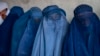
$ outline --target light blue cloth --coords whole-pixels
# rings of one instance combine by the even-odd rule
[[[27,26],[23,35],[18,48],[17,56],[31,56],[32,49],[34,41],[38,28],[43,16],[42,13],[41,9],[37,7],[33,7],[33,12],[32,10],[31,18],[28,22]]]
[[[50,17],[44,16],[44,18],[42,22],[41,22],[36,36],[33,46],[32,55],[30,56],[61,56],[62,44],[65,34],[67,30],[66,31],[68,24],[68,23],[64,14],[64,12],[63,14],[61,10],[60,12],[59,8],[56,8],[56,10],[59,10],[60,16],[58,13],[59,12],[56,12],[52,14],[48,15]],[[47,13],[47,14],[53,11],[55,10],[51,10],[51,11]],[[52,8],[52,7],[53,6],[49,7]],[[56,16],[54,15],[57,14]]]

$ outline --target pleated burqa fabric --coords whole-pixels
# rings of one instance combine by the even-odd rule
[[[33,7],[32,10],[30,20],[28,22],[27,26],[23,35],[21,39],[18,47],[17,56],[31,56],[32,49],[35,37],[40,23],[43,17],[41,9],[37,7]]]
[[[47,7],[46,7],[43,12],[45,12],[44,15],[43,21],[41,22],[37,33],[35,39],[33,46],[32,53],[32,55],[30,56],[61,56],[61,52],[62,44],[65,34],[67,30],[66,31],[68,24],[68,23],[66,19],[64,10],[63,10],[60,8],[56,6],[52,5]]]
[[[11,7],[10,13],[6,18],[3,23],[0,27],[0,56],[9,56],[10,50],[11,37],[12,33],[12,29],[15,22],[19,17],[18,15],[21,14],[17,12],[15,13],[16,10],[20,12],[21,11],[22,11],[24,10],[20,7],[15,8],[17,7],[13,7],[12,9]]]
[[[63,55],[61,56],[100,56],[100,55],[97,50],[99,49],[100,52],[100,43],[99,45],[100,42],[98,41],[100,36],[99,33],[100,35],[99,31],[100,33],[99,28],[99,24],[100,26],[99,22],[98,18],[99,19],[95,13],[93,11],[92,7],[88,5],[84,4],[80,5],[74,10],[74,17],[71,23],[70,28],[69,36],[66,37],[65,43],[63,49]]]

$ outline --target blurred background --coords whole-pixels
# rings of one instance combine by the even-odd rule
[[[0,0],[1,1],[7,2],[9,6],[10,9],[12,6],[20,6],[24,8],[24,11],[26,11],[30,9],[32,7],[37,6],[41,8],[42,9],[49,5],[57,5],[61,8],[63,8],[66,12],[67,16],[67,20],[70,22],[72,20],[73,16],[73,11],[75,8],[77,6],[81,4],[87,4],[92,6],[94,10],[94,11],[99,17],[100,19],[100,0]]]

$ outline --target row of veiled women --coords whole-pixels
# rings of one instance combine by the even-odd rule
[[[79,6],[75,8],[74,13],[74,17],[69,25],[68,21],[67,23],[66,13],[64,10],[56,5],[47,6],[47,7],[42,10],[41,9],[37,7],[33,7],[26,12],[24,13],[23,9],[21,7],[17,6],[15,6],[9,10],[6,3],[0,2],[0,56],[100,56],[100,34],[99,27],[100,25],[98,16],[93,12],[93,8],[90,6],[85,4],[79,5]],[[8,12],[4,15],[4,13],[2,13],[2,11],[5,7],[7,9],[3,10]]]

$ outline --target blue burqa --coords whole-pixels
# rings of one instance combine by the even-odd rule
[[[25,14],[21,16],[15,23],[13,27],[12,41],[11,48],[11,56],[16,56],[19,44],[22,37],[24,33],[27,26],[28,22],[31,18],[31,13],[32,15],[33,8],[32,8],[29,10],[25,13],[23,13]]]
[[[92,7],[88,5],[82,4],[83,5],[79,5],[74,11],[74,17],[70,25],[70,30],[69,31],[71,32],[69,32],[67,37],[66,38],[63,49],[63,55],[61,56],[100,56],[99,51],[100,53],[100,43],[99,39],[100,41],[99,36],[100,34],[99,31],[100,33],[99,28],[100,23],[99,25],[99,19],[95,13],[93,11]]]
[[[18,47],[17,56],[31,56],[32,49],[34,41],[38,28],[43,16],[42,13],[41,9],[37,7],[33,7],[32,10],[30,17],[31,15],[29,22],[28,20],[27,26],[23,35],[21,39]]]
[[[13,7],[12,9],[11,7],[10,13],[6,18],[3,23],[0,27],[0,56],[9,56],[9,54],[10,50],[9,52],[10,47],[11,37],[13,25],[18,18],[20,17],[19,14],[22,15],[18,12],[23,11],[23,9],[19,7],[15,8],[17,7]],[[20,11],[15,13],[16,9],[18,11]]]
[[[46,8],[44,10],[46,14],[44,16],[43,20],[40,24],[37,34],[35,38],[34,45],[33,43],[32,55],[30,56],[61,56],[61,52],[62,44],[65,34],[67,30],[66,31],[68,24],[68,23],[66,19],[64,10],[61,9],[61,8],[54,6],[50,5],[52,6],[49,6]]]

